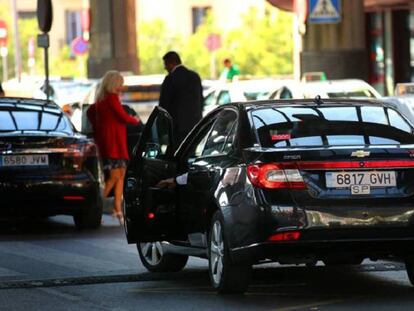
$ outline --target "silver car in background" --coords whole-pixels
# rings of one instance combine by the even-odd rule
[[[411,123],[412,124],[414,124],[414,94],[407,94],[407,95],[384,97],[382,100],[393,106],[393,107],[401,112]]]
[[[314,98],[319,95],[322,98],[341,98],[364,99],[377,99],[382,97],[374,88],[363,80],[355,79],[341,79],[339,80],[313,81],[301,82],[290,80],[283,81],[282,85],[269,96],[269,99],[299,99]]]

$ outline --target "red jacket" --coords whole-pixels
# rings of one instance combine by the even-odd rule
[[[118,95],[116,94],[110,93],[102,100],[92,105],[87,112],[87,116],[92,125],[95,140],[102,158],[123,159],[129,159],[127,144],[127,138],[126,127],[127,123],[135,125],[139,124],[139,121],[125,112],[122,106]]]

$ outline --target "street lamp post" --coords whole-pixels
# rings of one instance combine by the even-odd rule
[[[51,0],[37,0],[37,17],[38,23],[40,30],[44,33],[37,35],[37,40],[38,46],[44,48],[45,68],[45,82],[44,86],[47,100],[49,100],[50,95],[49,78],[49,63],[48,56],[49,40],[49,36],[48,32],[50,31],[52,25],[53,15],[52,4]]]

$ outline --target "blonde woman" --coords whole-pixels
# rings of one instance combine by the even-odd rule
[[[129,124],[135,125],[139,124],[140,120],[127,114],[123,108],[120,101],[119,94],[123,88],[123,78],[118,71],[108,71],[102,79],[97,91],[95,103],[88,109],[87,114],[88,118],[92,125],[95,141],[98,147],[103,164],[104,169],[107,177],[105,181],[104,193],[104,197],[108,196],[112,189],[114,194],[114,203],[113,216],[118,218],[121,226],[124,222],[121,205],[122,201],[123,186],[126,169],[129,158],[127,144],[126,125]]]

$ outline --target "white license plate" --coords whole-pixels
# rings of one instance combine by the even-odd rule
[[[351,185],[350,190],[351,188],[351,194],[354,195],[365,195],[370,194],[371,189],[370,185]]]
[[[39,154],[41,155],[11,155],[1,156],[0,159],[0,166],[48,166],[49,164],[49,160],[48,155],[44,154]]]
[[[396,176],[395,171],[361,171],[349,172],[346,171],[342,172],[326,172],[326,186],[329,188],[352,188],[352,186],[361,186],[363,185],[371,187],[392,187],[396,186]],[[367,190],[360,187],[360,191]]]

